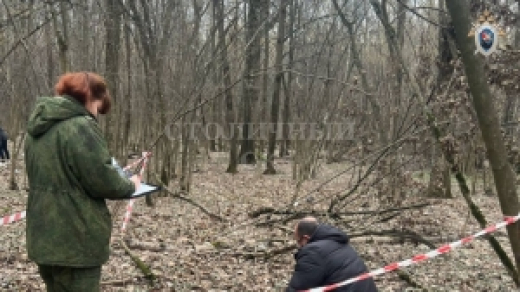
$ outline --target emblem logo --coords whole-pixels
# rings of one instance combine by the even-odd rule
[[[504,30],[496,25],[494,16],[486,9],[480,17],[479,16],[478,24],[474,24],[474,26],[468,36],[470,37],[474,37],[477,50],[476,53],[480,53],[485,56],[488,56],[497,51],[501,41],[505,35]],[[501,45],[500,48],[504,48]]]
[[[497,35],[496,29],[492,26],[488,25],[483,25],[476,30],[475,37],[475,41],[478,51],[484,55],[487,56],[491,54],[496,51],[498,42],[496,37]]]

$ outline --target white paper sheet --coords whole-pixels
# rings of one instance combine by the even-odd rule
[[[154,192],[159,190],[159,188],[155,186],[148,185],[142,182],[139,188],[131,197],[138,197],[144,195],[148,193]]]
[[[147,183],[142,182],[140,186],[131,196],[131,198],[138,197],[157,191],[160,189],[159,187],[146,184]],[[131,176],[131,174],[127,172],[126,172],[120,167],[115,159],[116,158],[112,158],[112,164],[116,169],[119,173],[122,176],[127,178]]]

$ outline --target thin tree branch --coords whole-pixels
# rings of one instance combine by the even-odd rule
[[[411,13],[415,15],[419,18],[435,26],[439,27],[443,29],[449,29],[449,27],[446,27],[440,24],[429,19],[416,11],[418,9],[416,8],[412,8],[407,5],[401,0],[397,0],[397,2],[401,5],[407,10],[411,12]],[[447,14],[446,10],[445,12],[444,10],[443,12]],[[445,0],[440,0],[443,1]]]
[[[158,174],[156,172],[155,175],[156,179],[165,191],[171,195],[170,198],[176,198],[186,202],[194,206],[213,219],[223,222],[229,221],[222,217],[211,212],[206,208],[193,200],[183,195],[186,192],[180,191],[173,191],[168,188],[161,180]]]

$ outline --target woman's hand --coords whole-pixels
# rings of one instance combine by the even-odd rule
[[[141,184],[141,176],[139,175],[134,175],[129,179],[134,183],[136,191],[138,190]]]

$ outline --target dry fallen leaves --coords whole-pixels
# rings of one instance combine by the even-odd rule
[[[187,203],[167,197],[156,198],[156,208],[148,208],[143,199],[137,201],[125,237],[128,247],[149,266],[157,277],[155,286],[151,287],[120,246],[114,244],[109,262],[103,267],[102,291],[272,291],[283,289],[290,278],[294,264],[292,253],[288,252],[265,259],[258,255],[293,244],[291,235],[283,230],[291,230],[293,222],[286,223],[285,229],[255,227],[255,221],[247,217],[249,211],[262,207],[281,208],[289,203],[294,191],[289,164],[279,165],[282,174],[264,177],[258,169],[245,167],[236,175],[225,174],[223,165],[210,163],[199,172],[194,174],[190,197],[216,214],[224,217],[230,222],[222,223],[214,221]],[[486,241],[478,240],[465,247],[456,250],[451,253],[405,269],[417,283],[434,291],[514,291],[514,286]],[[399,219],[378,223],[366,216],[353,216],[347,224],[359,229],[369,221],[371,230],[383,230],[405,227],[427,237],[437,237],[452,240],[477,231],[478,226],[473,218],[468,219],[466,206],[461,199],[453,199],[419,210],[405,211]],[[0,291],[43,291],[43,284],[37,273],[36,265],[28,260],[25,248],[25,221],[1,227],[0,238]],[[425,245],[406,242],[401,244],[382,238],[377,239],[377,249],[369,237],[353,238],[352,244],[365,260],[370,269],[378,268],[392,261],[399,261],[429,250]],[[0,203],[2,215],[23,210],[26,200],[26,192],[7,190],[7,168],[0,169]],[[413,291],[407,284],[399,279],[394,272],[375,278],[381,291]],[[475,200],[482,209],[490,222],[501,220],[495,199],[478,195]],[[320,179],[325,179],[338,171],[338,165],[324,165],[316,181],[304,182],[301,193],[305,193],[319,185]],[[334,193],[335,189],[344,188],[345,181],[338,179],[323,189],[323,193]],[[497,237],[509,253],[508,241],[503,231],[498,231]],[[113,234],[117,238],[120,234],[121,214],[114,214],[118,217]],[[372,196],[362,197],[374,209],[377,205]],[[423,202],[422,198],[411,198],[411,203]],[[362,210],[360,206],[355,205],[349,211]]]

